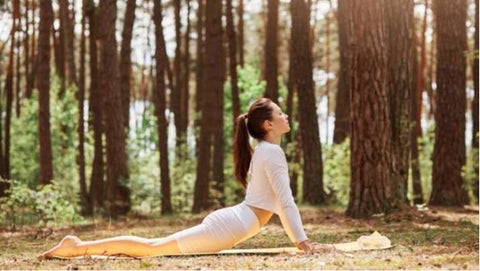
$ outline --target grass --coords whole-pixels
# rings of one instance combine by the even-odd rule
[[[57,260],[40,261],[36,259],[36,255],[54,245],[66,234],[74,234],[85,240],[104,238],[119,235],[137,235],[145,237],[155,237],[164,236],[198,223],[207,214],[197,215],[183,215],[158,218],[129,218],[117,222],[103,221],[90,222],[79,225],[42,229],[32,226],[23,226],[13,232],[1,227],[0,245],[2,249],[0,256],[0,269],[183,269],[470,269],[479,270],[479,226],[478,206],[471,206],[467,208],[448,208],[430,207],[428,211],[404,210],[378,218],[355,220],[345,217],[339,208],[327,207],[318,208],[302,206],[301,211],[305,229],[310,239],[323,243],[332,243],[353,241],[376,230],[390,238],[395,247],[389,250],[356,252],[352,253],[332,252],[311,254],[245,255],[176,256],[141,259],[111,259],[107,260],[93,259]],[[258,235],[240,244],[235,248],[260,248],[292,246],[280,225],[278,218],[274,218]]]

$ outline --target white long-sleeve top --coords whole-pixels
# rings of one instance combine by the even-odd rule
[[[260,141],[253,153],[249,171],[250,177],[246,192],[245,204],[270,211],[278,215],[285,230],[289,238],[294,244],[308,239],[304,231],[298,207],[295,203],[290,186],[290,181],[288,171],[288,167],[284,151],[279,145],[274,144],[264,141]]]

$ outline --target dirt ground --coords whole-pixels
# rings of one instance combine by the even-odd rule
[[[0,269],[66,269],[70,270],[117,269],[307,269],[468,269],[479,270],[479,213],[478,206],[467,206],[463,208],[444,208],[432,207],[422,212],[412,209],[403,210],[385,216],[368,219],[355,220],[345,217],[341,209],[330,207],[318,208],[303,206],[300,208],[306,232],[310,239],[322,243],[334,243],[355,241],[359,237],[377,231],[391,239],[394,247],[386,250],[354,252],[322,251],[312,254],[241,255],[178,256],[160,257],[141,259],[95,259],[89,258],[69,260],[37,260],[35,256],[51,247],[68,234],[74,234],[85,240],[89,240],[120,235],[136,235],[144,237],[160,237],[199,223],[206,214],[194,215],[181,215],[157,218],[128,217],[123,221],[89,220],[80,225],[45,228],[40,228],[33,226],[23,226],[13,231],[8,228],[0,228]],[[278,218],[274,218],[259,234],[239,245],[235,248],[263,248],[292,246],[280,225]]]

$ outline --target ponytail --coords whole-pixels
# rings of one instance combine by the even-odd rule
[[[243,114],[236,118],[235,129],[235,133],[233,147],[233,155],[235,167],[235,177],[245,189],[247,186],[247,175],[252,156],[253,149],[250,145],[249,140],[249,135],[247,125],[248,117],[247,119],[247,114]]]

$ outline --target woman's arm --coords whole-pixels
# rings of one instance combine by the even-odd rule
[[[295,203],[290,186],[290,182],[287,163],[283,150],[280,148],[271,149],[268,160],[265,161],[265,168],[268,178],[277,197],[280,203],[281,208],[279,214],[278,214],[284,228],[291,241],[298,247],[299,244],[302,248],[306,244],[300,245],[300,244],[308,239],[304,231],[299,211],[297,206]]]

